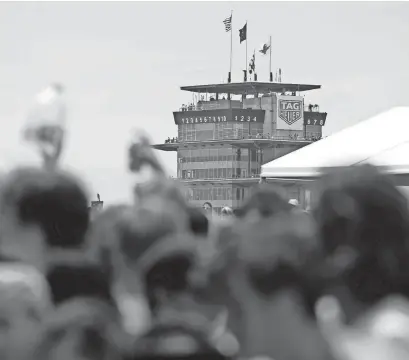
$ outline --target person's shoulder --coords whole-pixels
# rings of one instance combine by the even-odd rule
[[[9,256],[4,255],[0,253],[0,264],[3,263],[8,263],[8,264],[17,262],[18,260]]]

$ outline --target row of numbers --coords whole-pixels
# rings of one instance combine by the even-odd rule
[[[244,117],[246,116],[235,116],[235,121],[244,122],[248,122],[252,121],[256,122],[257,120],[257,118],[256,117],[252,118],[250,116]]]
[[[320,119],[322,120],[312,119],[308,119],[306,123],[306,125],[318,125],[323,126],[324,124],[324,120]]]
[[[184,124],[205,123],[211,123],[224,122],[228,121],[226,116],[209,116],[207,117],[191,117],[181,118],[181,123]],[[234,117],[233,121],[240,122],[257,122],[257,117],[245,116],[234,116]]]
[[[226,122],[227,120],[226,116],[209,116],[207,117],[198,117],[192,118],[194,117],[186,118],[182,118],[181,120],[182,124],[204,123],[212,122],[216,123],[217,122]]]

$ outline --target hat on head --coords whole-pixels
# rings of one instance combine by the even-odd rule
[[[296,207],[299,206],[299,203],[297,199],[290,199],[289,202],[289,204]]]

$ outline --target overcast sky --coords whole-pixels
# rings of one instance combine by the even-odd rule
[[[175,2],[100,2],[10,3],[0,2],[0,158],[4,167],[35,161],[33,155],[19,143],[19,130],[24,122],[24,114],[36,92],[52,81],[59,81],[66,85],[69,109],[69,139],[63,163],[74,168],[86,181],[93,198],[98,191],[107,203],[123,201],[129,194],[129,186],[132,181],[125,168],[125,148],[131,128],[144,128],[156,143],[178,134],[171,113],[191,99],[191,94],[180,91],[179,86],[226,81],[229,65],[230,36],[224,30],[223,21],[233,9],[233,81],[241,81],[241,70],[245,64],[245,43],[239,44],[238,29],[248,20],[248,54],[272,36],[272,68],[282,67],[284,82],[322,84],[322,89],[307,94],[307,101],[319,104],[322,111],[329,112],[325,132],[329,134],[395,106],[409,106],[409,3],[377,2]],[[259,81],[268,80],[268,58],[256,58],[256,65]],[[159,154],[171,173],[176,174],[176,153]],[[398,129],[388,129],[385,123],[385,136],[393,136]]]

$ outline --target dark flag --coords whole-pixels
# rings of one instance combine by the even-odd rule
[[[255,74],[255,51],[254,53],[251,60],[250,59],[249,70],[249,74],[252,74],[254,72]]]
[[[240,43],[241,43],[246,40],[247,40],[247,23],[246,23],[243,28],[239,30]]]
[[[223,22],[225,26],[225,31],[227,32],[231,31],[232,17],[231,15],[230,17],[226,18]]]
[[[269,50],[269,49],[271,45],[265,44],[264,44],[262,49],[258,51],[264,55],[266,55],[268,50]]]

